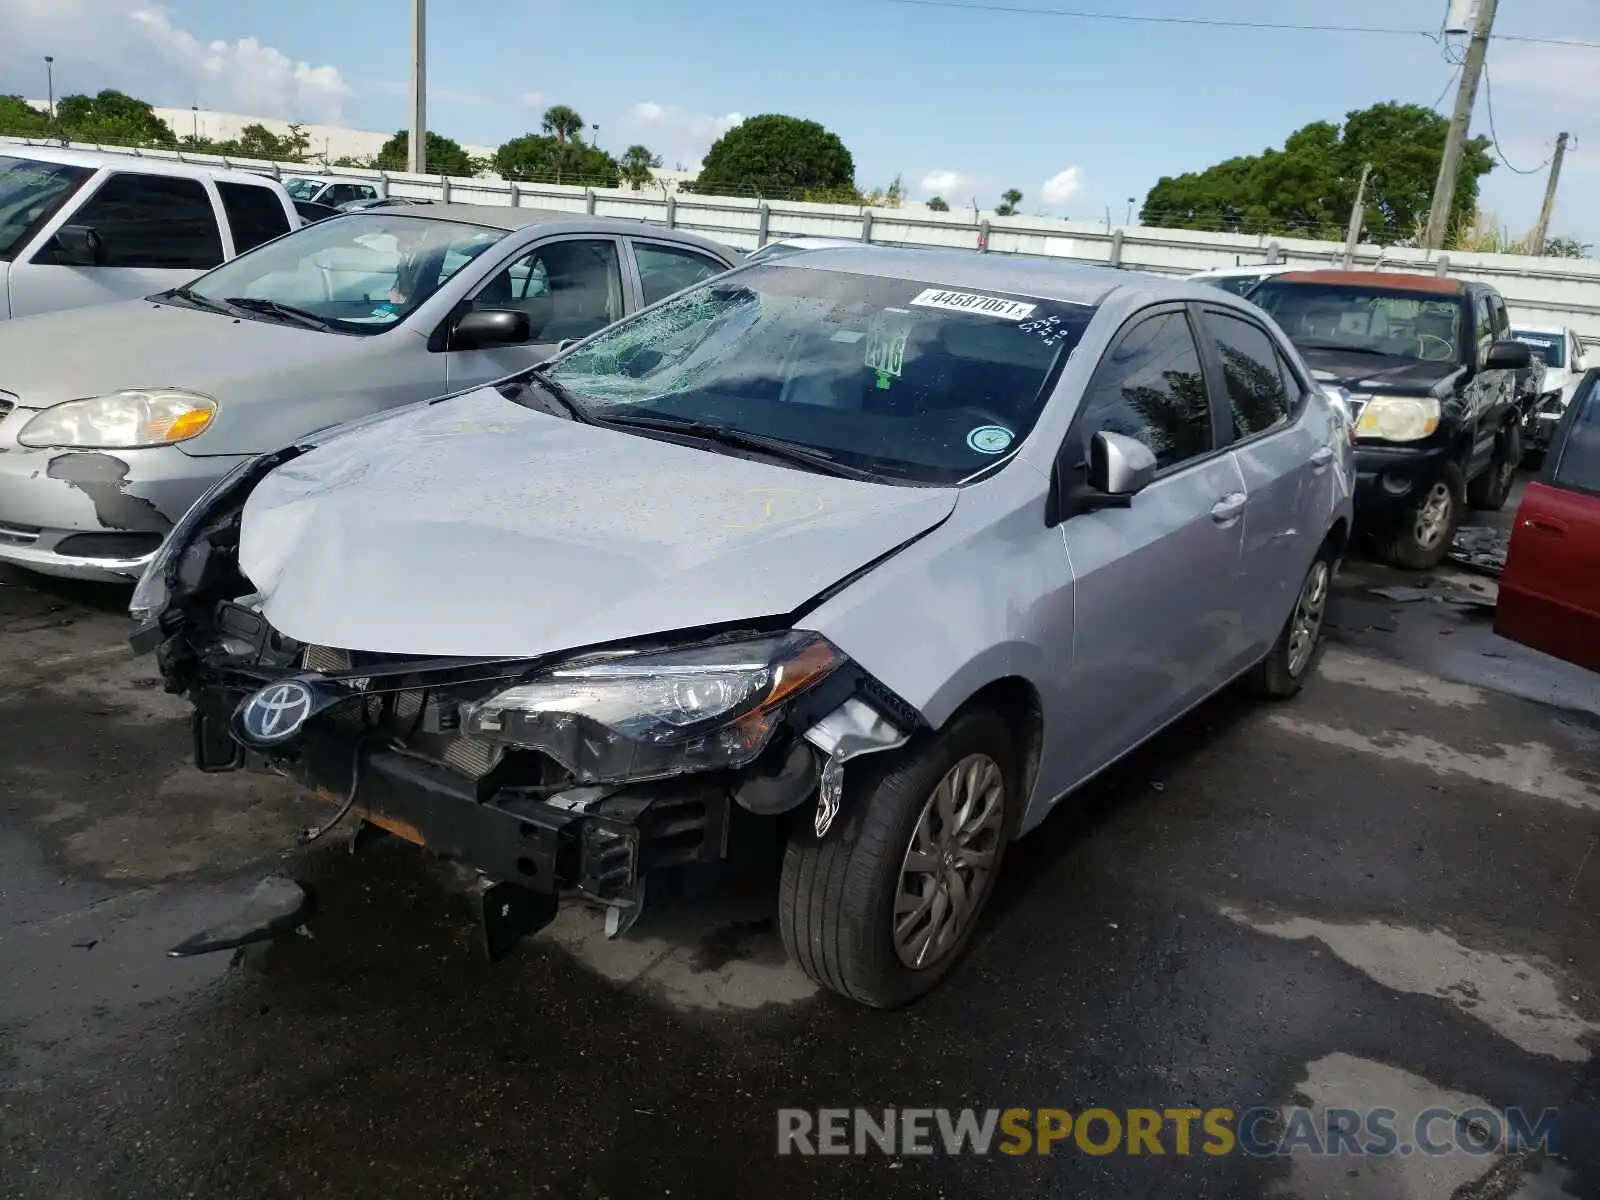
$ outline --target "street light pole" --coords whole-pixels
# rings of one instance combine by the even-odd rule
[[[1479,82],[1483,71],[1490,34],[1497,6],[1497,0],[1479,0],[1478,13],[1461,73],[1460,83],[1433,196],[1425,239],[1425,249],[1442,250],[1446,238],[1456,181],[1462,159]]]
[[[426,166],[426,66],[425,37],[425,0],[412,0],[411,120],[408,141],[408,171],[418,174],[424,173]]]
[[[53,85],[53,56],[47,55],[43,57],[47,70],[47,81],[49,114],[53,123],[55,119],[55,107]]]

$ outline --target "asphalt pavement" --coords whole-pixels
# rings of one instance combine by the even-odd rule
[[[1287,705],[1222,695],[1095,783],[1015,847],[975,953],[936,994],[900,1013],[869,1013],[818,994],[785,961],[772,921],[773,879],[758,876],[648,915],[630,935],[606,942],[595,916],[575,907],[499,965],[479,953],[472,901],[460,875],[391,838],[352,854],[341,839],[296,851],[295,832],[327,813],[270,776],[204,776],[190,769],[183,710],[125,650],[124,592],[0,573],[0,1195],[7,1197],[741,1197],[864,1196],[1428,1198],[1600,1197],[1600,691],[1595,678],[1500,641],[1487,626],[1494,582],[1447,568],[1420,582],[1356,561],[1342,573],[1319,677]],[[1349,1157],[1087,1153],[1066,1143],[1047,1155],[824,1158],[777,1154],[778,1108],[870,1108],[1373,1108],[1412,1112],[1431,1106],[1559,1111],[1552,1154]],[[313,884],[320,907],[306,932],[250,953],[177,960],[163,954],[275,869]]]

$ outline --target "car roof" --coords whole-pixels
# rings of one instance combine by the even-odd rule
[[[1190,284],[1185,277],[1168,277],[1067,260],[988,253],[965,249],[861,245],[818,249],[751,266],[752,270],[821,270],[935,283],[950,289],[966,288],[1014,293],[1072,304],[1101,305],[1114,291],[1149,300],[1203,300],[1208,303],[1226,303],[1229,298],[1206,284]]]
[[[1210,269],[1199,271],[1187,276],[1187,278],[1219,278],[1239,276],[1264,276],[1282,274],[1295,269],[1281,264],[1260,264],[1252,266],[1240,266]]]
[[[650,223],[640,219],[592,216],[583,213],[522,207],[453,203],[387,206],[381,210],[385,218],[456,222],[515,232],[535,226],[546,226],[551,233],[587,233],[647,237],[712,248],[727,253],[729,248],[699,235]]]
[[[1275,277],[1274,282],[1278,284],[1336,284],[1403,291],[1423,291],[1444,294],[1461,294],[1469,287],[1465,281],[1449,277],[1417,273],[1349,271],[1336,269],[1286,272]]]
[[[0,155],[95,169],[102,167],[123,168],[149,174],[188,177],[203,174],[222,181],[256,183],[271,177],[244,170],[147,156],[124,152],[87,150],[51,145],[0,143]]]

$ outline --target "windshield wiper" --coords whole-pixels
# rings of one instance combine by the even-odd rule
[[[547,394],[557,401],[570,415],[576,421],[587,424],[595,424],[594,418],[578,400],[571,390],[548,375],[544,368],[537,368],[528,372],[529,377]]]
[[[203,310],[231,316],[237,315],[231,305],[193,291],[185,284],[156,294],[149,299],[157,301],[177,299]]]
[[[329,322],[306,310],[272,300],[246,297],[228,297],[225,302],[235,308],[285,319],[309,328],[325,331],[332,329]]]
[[[597,419],[600,424],[659,431],[683,435],[733,448],[751,450],[812,471],[837,477],[870,482],[883,482],[882,477],[872,472],[841,463],[828,453],[779,439],[687,418],[645,415],[626,415]]]
[[[1324,350],[1385,357],[1406,357],[1388,352],[1368,347],[1334,343],[1303,341],[1297,344],[1302,348]]]

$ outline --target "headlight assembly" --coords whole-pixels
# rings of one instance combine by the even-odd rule
[[[35,448],[128,449],[151,447],[186,441],[206,431],[215,416],[217,405],[213,399],[196,393],[172,389],[122,390],[100,396],[61,403],[40,412],[20,431],[17,441],[22,445]]]
[[[767,745],[790,700],[824,680],[844,661],[844,655],[818,634],[797,631],[660,652],[599,656],[572,661],[464,708],[462,725],[470,734],[545,753],[586,783],[663,778],[689,772],[737,768],[751,763]]]
[[[1424,439],[1436,431],[1440,422],[1441,408],[1439,400],[1428,397],[1409,397],[1376,395],[1369,398],[1362,409],[1356,429],[1357,438],[1374,438],[1394,442],[1409,442]]]

